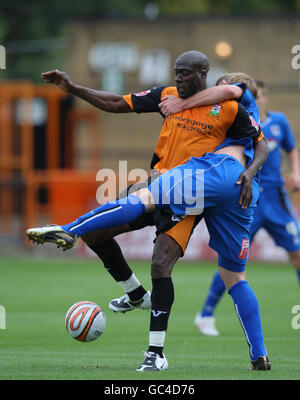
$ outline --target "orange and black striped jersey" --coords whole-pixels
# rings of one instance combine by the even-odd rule
[[[258,125],[255,124],[244,107],[233,99],[213,105],[191,108],[165,118],[157,144],[152,162],[150,167],[159,170],[170,169],[184,163],[191,157],[199,157],[208,152],[212,152],[228,138],[239,139],[245,137],[251,137],[254,141],[258,141],[262,139],[263,135]],[[173,95],[178,96],[176,87],[165,86],[161,86],[139,93],[133,93],[123,96],[133,111],[138,113],[151,112],[157,112],[161,113],[159,106],[162,98],[166,95]]]

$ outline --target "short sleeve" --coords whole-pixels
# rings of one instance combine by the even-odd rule
[[[239,86],[243,91],[243,95],[241,97],[238,101],[243,105],[251,116],[255,119],[256,123],[260,123],[260,121],[259,110],[254,97],[252,93],[249,90],[244,83],[236,83],[235,86]]]
[[[232,138],[239,139],[244,137],[248,137],[252,138],[254,142],[258,142],[264,137],[260,127],[256,122],[254,118],[250,115],[242,104],[238,103],[238,108],[236,116],[231,126],[227,132],[227,136]]]
[[[161,96],[162,92],[167,86],[161,86],[159,87],[155,87],[148,90],[137,93],[132,93],[122,96],[129,105],[134,112],[138,113],[157,112],[161,113],[160,109],[158,106],[161,101]]]

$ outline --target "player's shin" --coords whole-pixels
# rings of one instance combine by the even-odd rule
[[[152,305],[151,312],[150,328],[149,339],[149,344],[148,351],[151,351],[157,353],[163,358],[163,349],[166,331],[167,330],[168,322],[169,317],[174,299],[174,288],[171,276],[166,278],[162,278],[152,279],[152,288],[151,301]]]
[[[103,263],[105,268],[116,281],[126,281],[132,275],[132,271],[125,259],[123,255],[122,251],[119,245],[115,239],[111,239],[106,242],[97,246],[89,246],[92,251],[98,256]]]
[[[246,280],[242,280],[232,286],[228,291],[232,298],[234,303],[235,309],[243,329],[247,341],[249,345],[250,357],[252,361],[266,355],[266,350],[264,344],[264,340],[259,309],[257,298]]]
[[[223,282],[219,272],[218,270],[213,277],[206,299],[201,312],[201,316],[204,317],[213,316],[216,307],[224,293],[226,288],[224,282]]]
[[[62,226],[63,230],[69,233],[74,233],[79,236],[104,228],[125,225],[144,213],[146,208],[145,205],[139,197],[134,195],[129,195],[128,197],[107,203],[99,207],[80,217],[75,221],[69,224]]]
[[[136,277],[128,264],[125,259],[121,249],[118,243],[113,239],[111,239],[106,242],[98,246],[89,246],[98,256],[102,261],[106,269],[116,282],[121,286],[125,293],[127,293],[131,301],[138,301],[145,295],[146,291]]]

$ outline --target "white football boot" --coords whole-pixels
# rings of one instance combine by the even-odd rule
[[[215,325],[215,318],[212,316],[206,316],[202,317],[200,313],[197,313],[194,320],[194,324],[199,331],[204,335],[209,336],[217,336],[220,334]]]
[[[26,234],[29,240],[33,241],[33,242],[38,244],[42,244],[47,242],[56,244],[58,248],[61,247],[64,251],[73,247],[77,239],[77,235],[75,234],[65,232],[60,226],[56,225],[47,225],[43,227],[33,228],[27,229]]]
[[[140,300],[134,302],[130,300],[128,294],[126,294],[118,298],[111,300],[109,304],[109,308],[115,312],[120,312],[124,313],[135,309],[141,309],[150,310],[151,308],[151,294],[148,290]]]
[[[159,354],[149,351],[148,352],[144,352],[145,359],[144,360],[140,367],[135,370],[139,372],[152,371],[150,372],[155,371],[167,370],[168,368],[168,362],[164,354],[163,353],[163,357],[160,357]]]

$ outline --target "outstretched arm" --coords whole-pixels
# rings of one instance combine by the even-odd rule
[[[254,145],[255,154],[252,161],[248,168],[241,174],[236,184],[242,185],[241,193],[240,197],[239,202],[243,208],[247,208],[247,206],[251,204],[252,200],[252,185],[253,179],[258,171],[267,159],[269,152],[269,148],[267,142],[265,137]]]
[[[96,107],[104,111],[115,113],[123,113],[132,112],[132,110],[128,104],[122,96],[107,92],[94,90],[86,87],[81,86],[73,82],[70,78],[65,72],[57,70],[46,72],[41,74],[41,78],[46,82],[56,84],[59,88],[80,98],[86,101]]]
[[[230,99],[236,99],[242,97],[243,91],[239,86],[233,85],[221,85],[206,89],[195,94],[185,99],[178,98],[174,96],[168,95],[163,97],[162,101],[159,105],[162,112],[165,116],[183,111],[183,110],[199,106],[203,106],[218,103]]]

